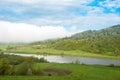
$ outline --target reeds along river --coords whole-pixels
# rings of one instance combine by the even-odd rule
[[[6,54],[14,55],[23,56],[30,57],[30,56],[38,58],[42,58],[42,57],[46,59],[46,60],[50,62],[61,63],[75,63],[82,64],[86,64],[95,65],[93,64],[98,65],[111,65],[111,64],[116,66],[120,66],[120,60],[105,59],[95,58],[81,57],[70,56],[66,56],[52,55],[44,55],[30,54],[15,53],[3,53]]]

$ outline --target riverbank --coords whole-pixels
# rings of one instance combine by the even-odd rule
[[[91,53],[79,50],[63,51],[65,50],[57,50],[53,48],[46,48],[38,49],[30,47],[25,47],[23,48],[15,49],[7,50],[6,52],[20,53],[31,54],[35,54],[50,55],[56,55],[69,56],[73,56],[88,57],[97,58],[112,59],[116,59],[120,60],[120,56],[116,56],[108,54],[104,55],[103,54],[99,54]]]
[[[34,65],[35,67],[36,68],[42,70],[50,68],[55,69],[59,69],[71,71],[71,74],[69,75],[56,76],[55,72],[53,75],[47,76],[38,76],[40,75],[36,76],[0,76],[0,80],[49,80],[47,79],[52,80],[119,80],[120,78],[119,73],[120,75],[120,68],[118,67],[110,67],[104,66],[88,65],[72,64],[66,64],[50,63],[38,63]]]

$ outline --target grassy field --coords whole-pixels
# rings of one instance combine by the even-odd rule
[[[36,54],[51,55],[59,55],[66,56],[64,55],[73,56],[77,56],[88,57],[103,58],[116,59],[120,59],[120,56],[114,56],[106,53],[106,55],[100,54],[96,54],[83,51],[79,50],[63,51],[65,50],[57,50],[53,48],[38,48],[34,46],[26,46],[24,47],[18,47],[14,49],[14,48],[6,51],[8,52],[21,53]]]
[[[23,76],[0,76],[0,80],[120,80],[120,67],[110,67],[104,66],[92,65],[88,65],[72,64],[66,64],[50,63],[38,63],[33,65],[34,68],[38,70],[36,71],[40,71],[44,72],[45,69],[52,69],[53,71],[54,72],[49,72],[49,74],[47,75],[41,76],[43,75],[39,75]],[[11,49],[7,49],[7,47],[1,47],[4,51],[9,52],[21,53],[36,54],[53,55],[61,55],[78,56],[93,57],[102,58],[107,58],[116,59],[120,59],[120,56],[117,56],[103,55],[90,53],[78,50],[68,51],[61,50],[57,50],[53,48],[37,48],[33,46],[23,46],[21,47],[16,47]],[[70,74],[66,75],[60,75],[63,74],[62,70],[66,70],[71,72]],[[59,72],[59,76],[58,74],[57,72]],[[46,72],[45,74],[47,74]]]
[[[39,64],[35,64],[34,67],[39,69],[42,70],[49,68],[56,69],[62,69],[71,71],[71,74],[67,75],[63,76],[65,75],[59,76],[54,75],[48,76],[0,76],[0,80],[120,80],[120,67],[108,67],[102,66],[88,65],[72,64],[65,64],[49,63],[37,63]]]

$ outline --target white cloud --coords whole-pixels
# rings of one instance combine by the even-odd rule
[[[1,24],[0,29],[0,42],[25,42],[38,41],[42,40],[55,38],[59,38],[67,36],[70,36],[71,34],[70,32],[66,31],[64,27],[60,26],[52,27],[54,26],[44,26],[40,27],[33,25],[22,23],[13,23],[4,21],[0,21],[0,26]]]
[[[95,0],[79,0],[81,1],[77,0],[0,0],[6,2],[11,2],[25,4],[50,4],[59,5],[57,4],[64,5],[73,5],[74,3],[87,4]]]
[[[101,15],[94,15],[90,16],[92,15],[83,16],[76,18],[74,18],[76,19],[72,21],[72,24],[80,25],[80,28],[82,26],[83,27],[96,27],[96,28],[100,26],[103,27],[101,26],[106,26],[107,27],[108,26],[115,25],[120,23],[120,16],[118,16],[114,14],[107,14],[109,15],[102,14],[104,15],[99,16]],[[86,28],[86,29],[87,29],[88,28]]]
[[[70,30],[73,31],[77,31],[77,26],[71,26]]]
[[[37,9],[37,12],[42,12],[40,11],[45,12],[43,11],[47,10],[47,12],[59,11],[59,10],[64,12],[65,14],[64,10],[65,12],[68,8],[73,7],[80,7],[84,5],[86,6],[88,4],[94,1],[95,0],[1,0],[0,3],[1,6],[0,7],[6,6],[5,7],[10,10],[18,13],[22,13],[30,10],[34,10],[36,12],[35,10]],[[17,10],[16,8],[17,6]]]
[[[77,27],[79,27],[83,28],[83,26],[85,30],[89,29],[87,28],[88,26],[90,30],[90,26],[92,29],[92,27],[107,26],[105,27],[113,25],[120,24],[120,16],[119,16],[115,14],[102,14],[101,12],[101,15],[97,14],[99,15],[95,14],[99,12],[94,13],[90,12],[89,11],[89,15],[83,16],[74,16],[69,19],[66,18],[62,19],[64,18],[58,19],[52,18],[50,19],[46,17],[47,18],[34,18],[27,21],[23,21],[26,22],[38,25],[40,24],[43,25],[63,25],[61,26],[67,25],[69,26],[70,24],[71,28],[71,30],[72,28],[75,32],[76,26],[78,30],[79,28]]]
[[[12,2],[25,4],[29,4],[42,3],[50,3],[48,4],[60,2],[64,3],[62,2],[67,3],[68,3],[74,0],[3,0],[7,2]]]
[[[107,28],[108,24],[109,26],[113,25],[120,24],[120,15],[119,15],[116,13],[105,13],[106,9],[105,7],[109,8],[110,7],[118,7],[116,8],[120,7],[120,0],[112,0],[98,1],[99,4],[97,4],[102,6],[93,6],[87,5],[90,3],[96,0],[1,0],[0,3],[0,5],[1,11],[5,13],[6,14],[1,14],[0,17],[1,20],[12,21],[16,22],[25,23],[31,24],[39,26],[68,26],[72,27],[67,30],[70,30],[79,31],[78,29],[80,28],[80,32],[82,28],[82,30],[92,29],[92,27],[97,27],[105,25]],[[112,9],[116,10],[113,8],[112,8]],[[98,28],[94,28],[96,29]]]
[[[87,15],[91,15],[92,16],[96,15],[100,15],[104,14],[104,8],[98,7],[89,7],[89,10],[87,10]]]
[[[22,16],[21,15],[25,17],[22,18],[26,18],[26,16],[23,15],[26,14],[27,14],[28,17],[29,15],[34,17],[35,16],[38,14],[37,18],[38,17],[41,16],[43,17],[48,16],[48,15],[53,17],[55,15],[56,17],[60,17],[58,16],[61,15],[65,17],[66,16],[70,17],[69,16],[69,14],[73,13],[71,12],[71,8],[81,8],[80,11],[84,11],[87,9],[83,9],[87,7],[88,9],[87,4],[88,4],[92,2],[93,1],[95,0],[0,0],[0,8],[2,8],[4,10],[10,12],[8,11],[12,12],[18,16]],[[13,13],[9,14],[10,15]]]
[[[106,7],[110,9],[115,8],[120,8],[120,0],[106,0],[104,1],[99,3],[99,5],[104,6],[102,7]]]

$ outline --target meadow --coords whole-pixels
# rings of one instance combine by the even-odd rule
[[[116,59],[120,59],[120,56],[111,55],[109,52],[105,54],[99,54],[87,52],[80,50],[68,50],[70,51],[64,50],[58,50],[51,47],[42,47],[44,46],[40,47],[42,46],[38,46],[34,45],[36,46],[13,46],[9,49],[5,50],[6,52],[21,53],[35,54],[50,55],[55,55],[70,56],[79,56],[86,57],[101,58]]]
[[[0,80],[120,80],[120,67],[112,67],[104,66],[92,65],[88,65],[72,64],[66,64],[50,63],[36,63],[38,64],[34,64],[34,68],[36,68],[41,71],[41,70],[43,71],[45,69],[51,69],[66,70],[71,71],[71,73],[67,75],[61,75],[56,73],[55,71],[51,72],[47,75],[41,76],[42,75],[30,76],[0,76]]]
[[[118,66],[110,65],[106,66],[94,65],[76,64],[71,63],[67,64],[51,63],[42,63],[39,61],[32,65],[32,66],[34,73],[35,74],[30,74],[29,68],[28,67],[29,74],[25,75],[3,75],[0,76],[0,80],[49,80],[47,79],[52,80],[120,80],[120,67]],[[78,50],[64,51],[66,50],[57,50],[53,48],[33,46],[1,46],[1,52],[8,52],[21,53],[36,54],[53,55],[59,55],[66,56],[64,55],[75,56],[93,57],[102,58],[107,58],[116,59],[120,59],[120,56],[116,57],[118,56],[103,55],[90,53]],[[19,62],[24,62],[20,60],[23,58],[16,57],[12,56],[14,57],[9,58],[12,62],[12,64],[18,65]],[[13,58],[15,58],[16,59],[18,63],[15,62]],[[28,63],[31,64],[31,61]],[[25,63],[24,65],[26,65]],[[21,69],[23,69],[22,67]]]

